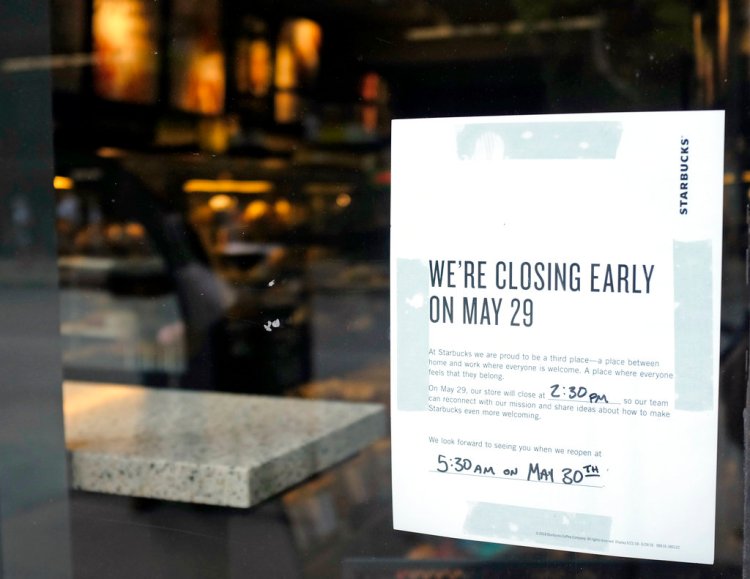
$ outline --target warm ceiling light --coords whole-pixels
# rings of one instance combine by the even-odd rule
[[[338,207],[343,208],[348,207],[351,203],[351,195],[343,193],[338,195],[336,199],[336,203]]]
[[[377,73],[369,72],[362,77],[360,95],[364,101],[376,101],[381,93],[381,84],[380,77]]]
[[[319,55],[322,39],[322,29],[317,23],[311,20],[302,18],[291,21],[291,34],[292,46],[296,58],[309,75],[314,75],[317,71],[319,64]]]
[[[267,95],[271,85],[272,68],[271,63],[271,48],[266,40],[258,39],[251,42],[248,48],[248,52],[249,68],[248,72],[250,92],[257,97],[261,97]]]
[[[215,212],[220,212],[227,211],[235,207],[237,203],[235,199],[227,195],[223,194],[212,196],[208,203],[210,208]]]
[[[260,218],[265,216],[269,211],[269,205],[263,201],[257,200],[248,204],[243,214],[243,219],[247,221],[253,221]]]
[[[385,170],[375,174],[373,178],[373,182],[377,185],[390,185],[391,181],[391,174],[389,170]]]
[[[742,174],[742,181],[745,183],[750,183],[750,171],[744,171]]]
[[[297,85],[297,78],[293,52],[291,47],[287,44],[280,44],[277,48],[276,59],[275,80],[275,84],[278,89],[287,90],[294,89]]]
[[[274,170],[284,169],[289,165],[288,161],[284,160],[285,159],[270,157],[272,158],[267,158],[260,161],[260,166],[265,169]]]
[[[146,236],[146,231],[143,225],[139,223],[135,222],[130,222],[125,225],[125,231],[126,235],[136,238],[142,238]]]
[[[317,195],[339,195],[352,193],[353,185],[346,183],[309,183],[304,187],[304,191],[306,194]]]
[[[269,181],[246,181],[222,179],[217,180],[199,179],[187,180],[183,185],[183,191],[187,193],[234,193],[257,194],[268,193],[272,191],[274,187],[273,183]]]
[[[288,200],[284,199],[280,199],[275,202],[274,207],[275,213],[284,218],[288,217],[291,213],[292,208],[291,204]]]
[[[123,150],[111,147],[102,147],[97,150],[97,156],[104,158],[118,158],[124,156],[124,152]]]
[[[493,37],[503,35],[519,35],[534,32],[570,32],[596,30],[603,26],[603,19],[597,16],[581,16],[559,20],[544,20],[531,24],[519,20],[508,22],[507,24],[488,22],[459,25],[443,24],[432,26],[409,28],[405,33],[405,38],[410,41],[435,41],[459,38]]]
[[[55,176],[53,181],[53,185],[55,189],[60,190],[72,190],[74,187],[74,182],[72,178],[61,176]]]

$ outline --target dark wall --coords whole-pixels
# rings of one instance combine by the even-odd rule
[[[65,454],[62,415],[59,321],[54,223],[52,127],[49,71],[44,61],[49,52],[47,3],[21,0],[3,0],[0,8],[0,136],[0,318],[0,578],[69,578],[71,569]]]

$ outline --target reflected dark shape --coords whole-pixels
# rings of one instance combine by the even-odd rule
[[[191,389],[213,390],[219,388],[217,359],[220,355],[221,339],[221,321],[229,307],[228,290],[211,270],[208,258],[197,236],[183,216],[182,208],[166,199],[161,199],[140,179],[114,161],[104,164],[103,188],[112,202],[111,212],[122,220],[137,221],[143,225],[159,255],[164,259],[168,275],[173,284],[186,328],[187,352],[187,368],[180,380],[180,387]],[[121,291],[116,278],[110,281],[112,289]]]
[[[291,300],[265,299],[263,292],[241,284],[230,285],[213,267],[212,260],[202,240],[186,217],[187,211],[184,196],[160,196],[141,179],[115,161],[103,163],[104,175],[101,184],[105,199],[111,199],[110,215],[120,221],[136,221],[144,227],[153,246],[164,261],[170,285],[174,288],[185,328],[187,367],[180,379],[180,387],[190,389],[280,394],[287,388],[301,384],[309,378],[309,339],[304,301],[293,291]],[[243,270],[269,259],[274,249],[258,244],[235,244],[230,247],[213,238],[215,257]],[[131,290],[166,287],[156,272],[153,279],[139,277],[135,282],[131,273],[119,276],[114,272],[108,276],[108,286],[113,293],[125,294]],[[266,326],[275,320],[283,320],[272,331]]]

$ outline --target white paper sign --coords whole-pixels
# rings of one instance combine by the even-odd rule
[[[391,290],[393,499],[395,529],[475,540],[641,558],[708,563],[713,562],[718,393],[723,151],[723,112],[686,112],[402,120],[392,123],[392,183]]]

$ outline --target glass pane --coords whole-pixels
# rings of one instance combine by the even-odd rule
[[[70,489],[71,557],[74,577],[495,577],[741,576],[743,537],[743,454],[748,304],[745,280],[746,208],[750,175],[747,143],[750,33],[747,2],[614,1],[515,2],[325,1],[313,3],[174,0],[51,0],[49,7],[51,49],[28,46],[17,33],[1,44],[0,79],[13,83],[37,73],[36,102],[8,99],[3,124],[22,139],[36,137],[38,148],[8,153],[39,166],[26,171],[45,187],[10,178],[0,201],[6,209],[2,235],[15,270],[29,274],[25,253],[52,252],[53,228],[57,237],[56,262],[44,270],[59,278],[59,333],[46,327],[40,334],[60,341]],[[704,567],[467,541],[395,531],[392,526],[389,345],[390,122],[399,118],[696,109],[726,110],[720,408],[715,565]],[[26,21],[47,22],[17,1],[2,19],[7,31]],[[51,98],[53,123],[44,129],[15,121],[31,105],[48,115]],[[10,569],[6,555],[13,526],[2,525],[2,569]],[[63,440],[59,429],[51,434],[60,470]],[[7,436],[35,430],[31,422],[8,428]],[[2,301],[5,313],[33,294]],[[29,481],[54,480],[42,472],[25,475]],[[9,445],[10,462],[26,451]],[[34,360],[18,359],[24,371],[33,368]],[[0,477],[0,499],[10,494]],[[1,500],[3,523],[12,517]]]

